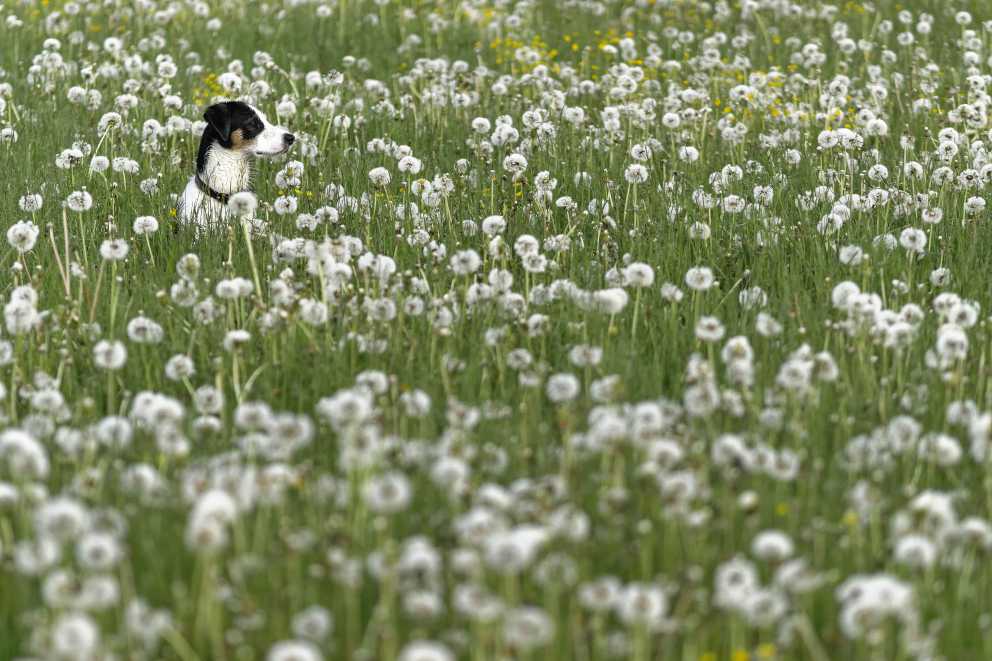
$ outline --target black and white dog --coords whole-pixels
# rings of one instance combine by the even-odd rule
[[[214,222],[224,219],[227,213],[227,204],[232,195],[250,189],[251,166],[255,156],[273,156],[286,152],[295,140],[295,136],[284,128],[271,124],[260,110],[243,102],[229,101],[209,106],[203,115],[206,124],[198,150],[196,172],[187,185],[177,204],[177,215],[182,223],[194,223],[202,229]]]

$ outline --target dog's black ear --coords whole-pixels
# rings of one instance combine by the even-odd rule
[[[230,143],[231,125],[231,114],[230,109],[227,103],[218,103],[207,108],[203,116],[205,121],[217,132],[222,142],[225,143]]]

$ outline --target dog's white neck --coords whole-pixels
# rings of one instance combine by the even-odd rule
[[[251,164],[253,159],[251,155],[244,152],[224,148],[218,145],[214,145],[208,151],[204,170],[199,173],[200,177],[210,188],[219,193],[230,194],[250,189],[252,169]]]

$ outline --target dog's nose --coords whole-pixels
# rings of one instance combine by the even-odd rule
[[[295,135],[290,133],[283,133],[283,141],[286,146],[292,145],[295,141]]]

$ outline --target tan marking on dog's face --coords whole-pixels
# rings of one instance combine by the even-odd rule
[[[242,129],[237,129],[232,131],[230,137],[231,149],[236,150],[244,150],[248,149],[253,145],[254,141],[253,139],[246,139]]]

